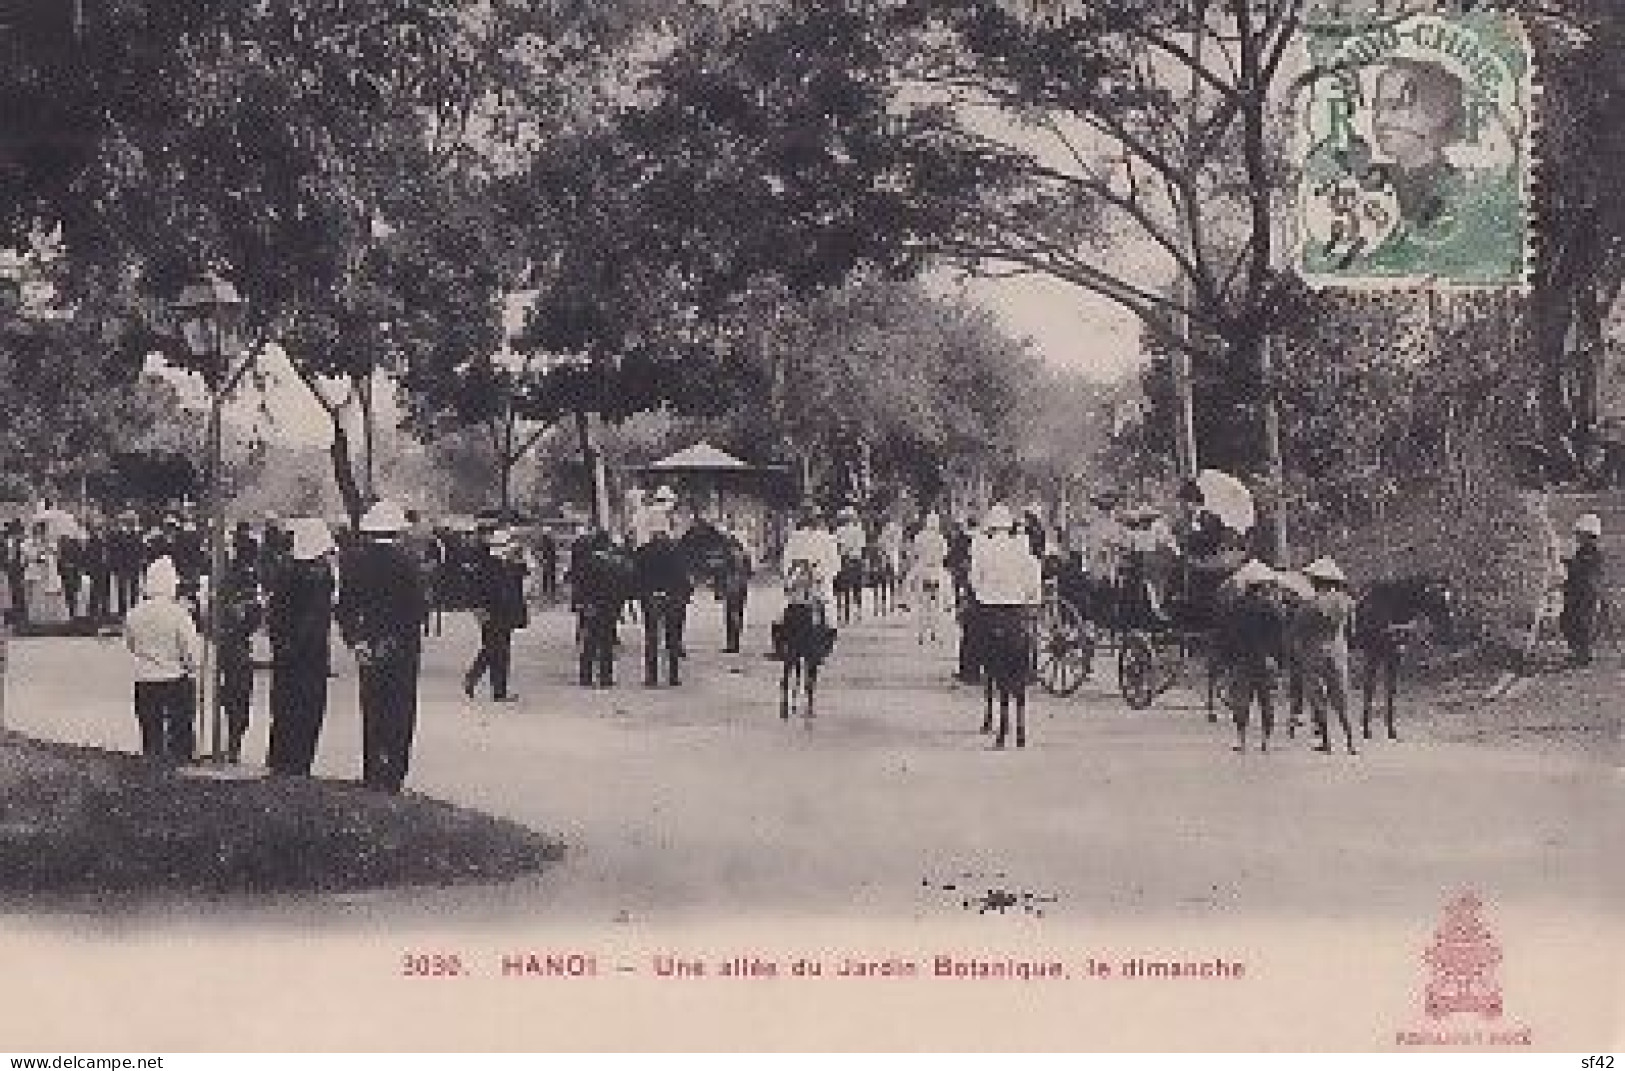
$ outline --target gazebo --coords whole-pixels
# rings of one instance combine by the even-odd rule
[[[736,524],[746,516],[754,518],[751,526],[763,537],[763,542],[777,542],[768,536],[770,506],[788,500],[791,489],[791,471],[787,466],[750,464],[703,440],[648,465],[631,467],[626,470],[649,494],[661,486],[670,486],[682,502],[696,513]]]

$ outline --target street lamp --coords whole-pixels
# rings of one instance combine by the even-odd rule
[[[187,349],[195,359],[209,391],[210,405],[206,447],[210,567],[206,606],[205,642],[200,693],[201,710],[207,712],[209,756],[214,762],[222,759],[222,713],[218,700],[217,669],[221,618],[219,593],[226,567],[224,497],[222,486],[222,428],[224,403],[251,361],[247,359],[234,366],[234,361],[244,350],[243,328],[247,304],[232,283],[211,274],[184,288],[172,306]]]
[[[571,407],[575,423],[579,447],[588,474],[591,518],[595,526],[607,528],[610,523],[610,508],[607,477],[601,452],[594,442],[592,432],[592,416],[596,409],[586,401],[578,401]],[[544,375],[559,372],[587,373],[595,367],[593,359],[585,353],[550,353],[540,356],[539,365]]]

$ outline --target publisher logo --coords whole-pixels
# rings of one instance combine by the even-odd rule
[[[1481,918],[1483,904],[1476,895],[1467,892],[1449,904],[1423,958],[1432,972],[1425,988],[1424,1007],[1430,1019],[1439,1020],[1456,1013],[1476,1013],[1486,1019],[1499,1019],[1503,1013],[1502,993],[1495,973],[1502,960],[1501,947]]]
[[[1428,972],[1422,995],[1422,1006],[1429,1023],[1424,1026],[1398,1031],[1396,1041],[1401,1046],[1471,1046],[1526,1047],[1532,1044],[1530,1028],[1502,1023],[1504,1008],[1498,971],[1503,961],[1503,949],[1484,917],[1484,903],[1470,891],[1447,903],[1442,917],[1421,956]]]

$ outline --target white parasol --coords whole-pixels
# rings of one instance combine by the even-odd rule
[[[1256,509],[1252,493],[1239,479],[1216,469],[1203,469],[1197,476],[1195,482],[1202,499],[1202,507],[1215,515],[1224,526],[1238,533],[1244,533],[1252,529],[1256,521]]]
[[[35,513],[28,524],[32,527],[44,524],[53,539],[68,536],[75,538],[82,538],[84,533],[79,521],[68,511],[58,508],[44,508]]]

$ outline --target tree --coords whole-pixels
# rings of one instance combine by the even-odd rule
[[[1599,378],[1606,355],[1605,321],[1625,289],[1625,203],[1616,195],[1618,177],[1625,169],[1625,76],[1617,59],[1625,45],[1625,12],[1616,5],[1590,0],[1542,0],[1521,4],[1531,26],[1542,76],[1544,120],[1540,132],[1541,179],[1535,207],[1535,226],[1542,240],[1535,272],[1534,348],[1543,371],[1541,387],[1544,438],[1552,476],[1571,477],[1585,469],[1596,444]]]
[[[17,309],[0,309],[0,403],[7,415],[0,427],[0,469],[10,477],[12,495],[78,498],[90,478],[107,468],[116,452],[143,438],[177,409],[170,394],[140,377],[140,364],[132,364],[116,338],[105,337],[99,323],[74,316],[70,310],[47,308],[25,317]]]
[[[181,34],[185,88],[161,123],[114,128],[84,184],[97,212],[67,234],[71,256],[100,267],[100,278],[139,278],[125,313],[150,318],[153,296],[166,297],[206,265],[225,269],[247,297],[257,339],[278,342],[331,419],[333,470],[348,512],[357,517],[371,494],[372,393],[377,373],[429,347],[460,344],[461,335],[488,329],[493,316],[477,307],[489,289],[462,286],[484,266],[424,259],[436,251],[413,236],[415,224],[441,216],[460,190],[447,180],[438,122],[467,91],[464,71],[470,24],[452,1],[354,0],[340,5],[307,3],[243,6],[212,25]],[[361,466],[356,465],[346,417],[354,406],[362,412]],[[170,359],[183,364],[189,359],[170,342]]]

